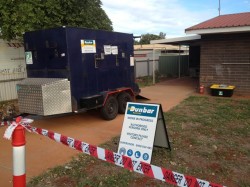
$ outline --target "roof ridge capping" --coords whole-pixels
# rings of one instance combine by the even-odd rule
[[[245,12],[243,13],[227,14],[218,16],[205,21],[185,29],[186,34],[208,34],[217,33],[236,32],[250,32],[250,12]]]

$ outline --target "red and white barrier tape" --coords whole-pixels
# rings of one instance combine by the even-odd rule
[[[184,175],[180,173],[176,172],[160,167],[153,165],[140,161],[132,159],[129,157],[116,153],[112,151],[108,150],[83,142],[79,140],[75,140],[74,138],[69,137],[44,129],[33,127],[28,124],[32,121],[25,121],[28,123],[21,122],[24,127],[32,132],[45,136],[59,143],[61,143],[79,151],[97,158],[124,168],[144,175],[149,177],[163,181],[167,183],[182,187],[225,187],[222,185],[216,184],[190,176]],[[3,125],[13,124],[7,122]]]
[[[10,140],[13,133],[16,127],[19,125],[23,126],[27,131],[32,132],[28,129],[30,128],[27,128],[28,125],[34,121],[32,119],[28,119],[20,117],[17,117],[16,121],[11,122],[7,121],[6,123],[2,122],[1,125],[1,126],[8,125],[10,126],[6,129],[6,130],[3,137],[9,140]]]
[[[0,126],[8,126],[12,123],[11,122],[7,121],[1,121]]]

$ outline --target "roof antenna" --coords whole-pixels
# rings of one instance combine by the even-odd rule
[[[220,0],[219,1],[219,7],[218,9],[219,13],[219,17],[220,16],[221,6]]]

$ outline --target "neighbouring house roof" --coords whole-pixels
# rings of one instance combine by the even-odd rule
[[[177,46],[169,45],[154,43],[156,44],[150,44],[138,45],[134,45],[134,49],[135,51],[138,50],[151,50],[155,49],[162,50],[179,50],[179,48]],[[186,48],[181,48],[181,50],[185,50],[184,49],[186,50]]]
[[[192,36],[186,36],[174,38],[170,38],[157,40],[151,40],[150,43],[153,44],[164,44],[179,45],[188,45],[193,42],[201,39],[201,36],[199,35],[194,35]]]
[[[210,34],[215,33],[242,32],[250,32],[250,12],[244,12],[246,13],[231,14],[225,15],[221,15],[193,26],[186,29],[184,31],[188,34]]]

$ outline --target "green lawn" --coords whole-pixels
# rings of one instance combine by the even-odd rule
[[[249,175],[250,171],[250,100],[199,96],[191,96],[169,112],[165,113],[165,118],[171,143],[172,151],[161,148],[154,148],[152,159],[152,164],[163,167],[177,172],[195,177],[212,182],[228,186],[238,186],[245,187],[250,186],[250,179]],[[170,185],[121,168],[112,164],[107,163],[86,155],[80,153],[78,157],[75,158],[68,164],[51,169],[42,175],[34,178],[29,182],[28,186],[126,186],[172,186]],[[119,138],[118,136],[108,142],[99,146],[116,152],[118,148]]]

